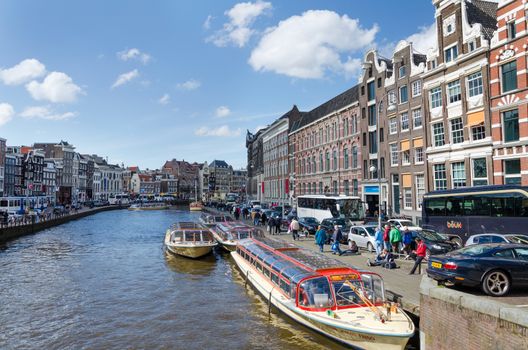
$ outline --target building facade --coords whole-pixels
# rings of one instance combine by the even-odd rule
[[[2,138],[0,138],[0,197],[4,195],[5,180],[5,170],[6,150],[6,139]]]
[[[263,193],[264,171],[263,138],[262,136],[266,129],[259,129],[254,135],[247,130],[246,141],[248,168],[248,180],[246,192],[249,199],[262,200]]]

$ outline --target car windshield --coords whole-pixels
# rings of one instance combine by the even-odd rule
[[[346,221],[343,219],[335,219],[333,220],[332,220],[334,225],[339,225],[343,227],[347,226],[346,225]]]
[[[472,246],[465,247],[452,252],[451,255],[458,255],[456,254],[471,256],[475,256],[480,255],[486,253],[494,248],[493,246],[481,245],[470,245]]]
[[[375,227],[365,227],[366,232],[367,231],[370,236],[374,236],[375,234]]]
[[[309,217],[302,218],[303,221],[308,224],[315,224],[315,225],[319,224],[318,220],[316,218],[310,217]]]
[[[445,241],[445,239],[438,233],[434,231],[428,230],[424,230],[418,233],[421,237],[430,241],[441,242]]]
[[[505,237],[509,242],[514,243],[528,244],[528,236],[524,235],[507,235],[509,236],[505,236]]]

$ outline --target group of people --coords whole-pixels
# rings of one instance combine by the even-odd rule
[[[340,225],[335,225],[330,241],[332,254],[343,255],[346,251],[346,253],[357,254],[359,251],[357,244],[353,241],[350,242],[347,250],[342,251],[340,247],[340,243],[343,238],[343,234]],[[323,226],[319,225],[317,230],[315,234],[315,243],[319,246],[320,252],[324,252],[324,246],[328,241],[328,237],[326,231]]]

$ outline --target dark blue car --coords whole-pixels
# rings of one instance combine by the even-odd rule
[[[497,297],[507,295],[513,286],[528,286],[528,246],[521,244],[501,244],[486,244],[469,246],[440,256],[431,256],[428,265],[427,272],[428,276],[443,283],[476,287],[480,286],[486,294]]]

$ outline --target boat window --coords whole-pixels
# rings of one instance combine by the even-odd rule
[[[297,284],[295,283],[290,283],[290,297],[293,299],[295,299],[297,288]]]
[[[327,308],[333,306],[333,300],[329,284],[327,278],[323,277],[318,277],[316,278],[308,279],[301,283],[298,289],[298,303],[300,306],[312,308]]]
[[[270,270],[266,267],[264,267],[263,272],[265,276],[270,277]]]
[[[181,242],[183,240],[183,236],[182,232],[176,232],[173,234],[172,241],[175,242]]]
[[[185,241],[189,242],[193,242],[201,240],[200,239],[200,233],[198,232],[191,231],[189,232],[185,232]]]
[[[385,299],[384,292],[383,282],[380,276],[373,274],[361,274],[361,278],[363,282],[363,288],[366,290],[368,295],[370,295],[370,301],[376,304],[383,303]]]
[[[279,285],[279,278],[277,274],[273,273],[272,272],[271,277],[272,282],[273,282],[277,285]]]
[[[280,279],[280,283],[279,285],[282,290],[287,294],[290,294],[290,286],[288,282],[282,279]]]

